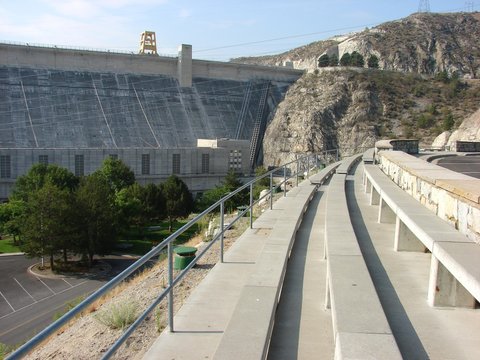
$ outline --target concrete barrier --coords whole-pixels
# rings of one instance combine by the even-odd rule
[[[432,253],[428,295],[428,301],[431,306],[454,306],[475,308],[475,300],[480,300],[480,269],[478,265],[480,258],[480,246],[434,214],[395,184],[377,167],[373,165],[364,165],[366,179],[365,188],[370,190],[370,205],[379,205],[378,222],[395,222],[395,235],[393,241],[395,251],[423,251],[427,249]]]
[[[341,161],[341,163],[336,170],[337,175],[338,174],[348,174],[350,170],[357,162],[361,160],[362,156],[362,154],[358,154],[347,158]]]
[[[327,197],[325,228],[325,253],[327,260],[327,290],[325,304],[327,308],[331,308],[333,328],[335,343],[335,359],[402,359],[401,355],[387,320],[364,260],[350,220],[345,190],[346,174],[336,174],[332,178],[329,185]]]
[[[384,151],[379,154],[379,166],[390,179],[403,190],[442,219],[449,223],[473,241],[480,244],[480,196],[480,180],[463,174],[452,171],[399,151]]]

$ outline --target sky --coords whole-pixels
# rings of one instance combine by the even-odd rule
[[[224,61],[241,56],[256,56],[281,53],[312,42],[374,26],[384,22],[399,19],[418,11],[421,0],[219,0],[25,0],[17,1],[0,0],[0,42],[54,45],[61,47],[69,47],[131,52],[138,53],[141,32],[146,30],[156,32],[158,53],[176,56],[180,44],[192,44],[194,58]],[[480,11],[480,1],[450,0],[428,0],[431,12]]]

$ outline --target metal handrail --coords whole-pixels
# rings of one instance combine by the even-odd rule
[[[283,185],[283,193],[286,197],[288,179],[295,177],[297,187],[300,174],[305,174],[301,171],[306,171],[308,177],[311,169],[318,166],[319,155],[313,154],[299,157],[292,161],[265,173],[241,186],[223,197],[180,228],[143,256],[80,303],[75,307],[6,357],[6,359],[19,359],[31,351],[49,336],[87,308],[91,304],[116,286],[137,270],[153,257],[159,255],[167,246],[168,258],[168,274],[169,284],[154,301],[126,330],[103,356],[102,359],[109,359],[115,352],[156,306],[168,295],[168,323],[170,332],[174,332],[173,313],[173,288],[211,247],[216,241],[220,240],[220,262],[223,262],[224,252],[224,233],[249,211],[251,229],[253,224],[253,206],[270,194],[270,209],[273,209],[273,195],[276,190]],[[176,238],[208,214],[216,210],[220,207],[220,231],[188,266],[173,278],[173,243]],[[250,204],[245,210],[239,211],[236,217],[224,227],[225,202],[248,187],[250,192]],[[268,176],[270,180],[269,192],[258,200],[253,201],[253,184]],[[273,180],[274,173],[283,170],[283,180],[275,185]],[[287,168],[293,165],[297,170],[287,175]],[[323,159],[328,155],[328,151],[323,153]]]

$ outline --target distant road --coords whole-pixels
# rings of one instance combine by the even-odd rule
[[[0,342],[9,345],[16,345],[24,342],[53,322],[54,315],[63,309],[67,303],[81,296],[87,295],[93,292],[132,263],[134,260],[116,256],[109,257],[104,260],[112,266],[112,271],[108,275],[98,279],[93,279],[78,277],[71,277],[63,279],[48,279],[31,275],[27,270],[29,266],[40,261],[39,259],[28,259],[24,256],[1,256],[0,261],[0,311]]]
[[[436,164],[454,171],[462,173],[480,179],[480,154],[473,156],[457,156],[447,157],[437,160]]]

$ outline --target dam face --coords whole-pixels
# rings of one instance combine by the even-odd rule
[[[0,45],[0,197],[7,197],[16,178],[27,172],[30,166],[37,162],[54,163],[66,167],[79,175],[86,175],[99,167],[106,156],[117,156],[126,162],[134,171],[139,182],[160,182],[174,172],[184,179],[194,193],[214,186],[231,168],[242,175],[248,175],[261,156],[261,142],[266,125],[277,105],[283,98],[290,84],[302,73],[291,69],[274,68],[205,61],[185,61],[185,56],[176,59],[147,55],[133,55],[91,52],[9,45]],[[197,146],[199,139],[232,139],[208,148]]]

